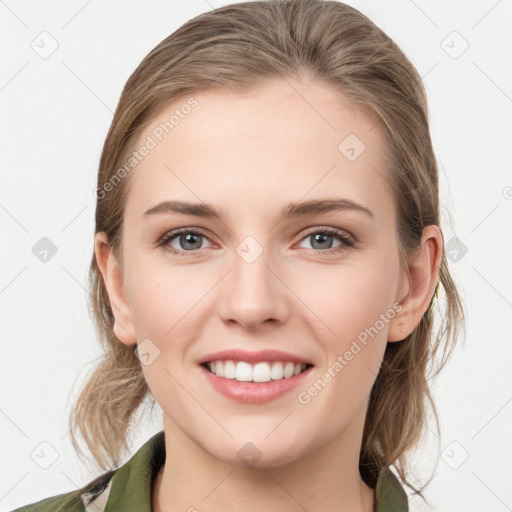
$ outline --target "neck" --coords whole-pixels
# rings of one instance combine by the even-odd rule
[[[152,494],[153,510],[157,512],[174,512],[186,510],[206,512],[243,510],[247,512],[255,512],[268,509],[286,512],[296,512],[298,507],[309,511],[336,512],[348,510],[355,512],[373,512],[375,504],[375,491],[365,484],[359,473],[359,452],[361,444],[361,420],[349,425],[335,438],[300,458],[281,466],[273,467],[242,467],[224,462],[212,456],[186,436],[169,418],[164,415],[164,427],[166,443],[166,459],[155,481]]]

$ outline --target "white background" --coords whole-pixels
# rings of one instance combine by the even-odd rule
[[[159,42],[193,16],[231,2],[109,1],[14,2],[0,1],[0,43],[1,53],[0,100],[2,109],[0,167],[2,174],[0,193],[1,252],[0,283],[1,333],[0,402],[0,511],[4,511],[79,487],[99,474],[81,463],[70,445],[67,422],[70,408],[93,366],[93,359],[101,354],[87,309],[86,275],[92,254],[95,200],[93,194],[101,148],[124,83],[143,57]],[[442,427],[439,441],[433,421],[425,427],[428,435],[412,461],[418,480],[436,474],[425,493],[433,509],[412,498],[410,510],[469,511],[512,511],[511,446],[512,391],[511,380],[512,274],[510,270],[512,241],[512,122],[512,3],[508,0],[457,1],[394,0],[346,2],[362,11],[395,40],[413,62],[423,78],[429,98],[432,137],[439,163],[445,241],[457,236],[468,252],[450,266],[462,290],[468,316],[466,341],[433,385]],[[132,453],[161,427],[159,406],[152,418],[144,417],[131,438]],[[47,469],[43,469],[30,457],[43,441],[51,444],[59,458]],[[59,251],[45,264],[32,253],[32,248],[42,237],[48,237]],[[38,44],[45,30],[58,42],[57,50],[44,60],[30,46]],[[470,47],[455,59],[463,44],[462,37]]]

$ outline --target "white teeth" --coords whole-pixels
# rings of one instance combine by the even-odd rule
[[[222,360],[218,360],[207,363],[211,372],[218,376],[243,382],[268,382],[271,380],[278,380],[284,378],[288,378],[297,375],[307,368],[306,364],[287,362],[260,362],[253,365],[244,361]]]
[[[288,362],[284,368],[284,378],[288,378],[292,376],[293,376],[294,368],[294,363],[290,362]]]
[[[215,366],[214,370],[211,371],[219,376],[222,377],[224,376],[224,365],[222,361],[216,361],[218,362],[214,362]]]
[[[252,368],[252,380],[255,382],[267,382],[271,380],[271,369],[269,364],[265,362],[261,362],[256,364]]]
[[[281,364],[274,364],[272,365],[271,376],[272,380],[278,380],[283,378],[283,365]]]
[[[224,362],[224,377],[230,379],[235,379],[236,371],[236,367],[234,361],[228,360]]]
[[[240,381],[251,381],[252,379],[252,367],[249,363],[241,361],[239,361],[236,366],[235,380]]]

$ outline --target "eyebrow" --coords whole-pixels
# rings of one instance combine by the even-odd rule
[[[339,211],[353,210],[364,213],[372,218],[375,218],[373,213],[366,207],[347,199],[318,199],[303,202],[291,203],[287,204],[280,212],[282,218],[289,218],[298,217],[315,214],[321,214]],[[213,205],[206,203],[197,203],[175,200],[161,202],[146,211],[142,217],[146,219],[156,215],[173,214],[192,215],[207,218],[215,218],[221,220],[225,217],[225,211],[222,207],[219,211]]]

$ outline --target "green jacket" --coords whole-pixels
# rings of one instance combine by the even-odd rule
[[[164,431],[160,431],[148,440],[126,463],[117,469],[104,473],[80,489],[48,498],[16,509],[11,512],[151,512],[151,496],[153,480],[165,461],[165,448]],[[408,512],[408,501],[406,493],[396,477],[387,467],[380,471],[377,482],[376,489],[377,506],[374,512]]]

